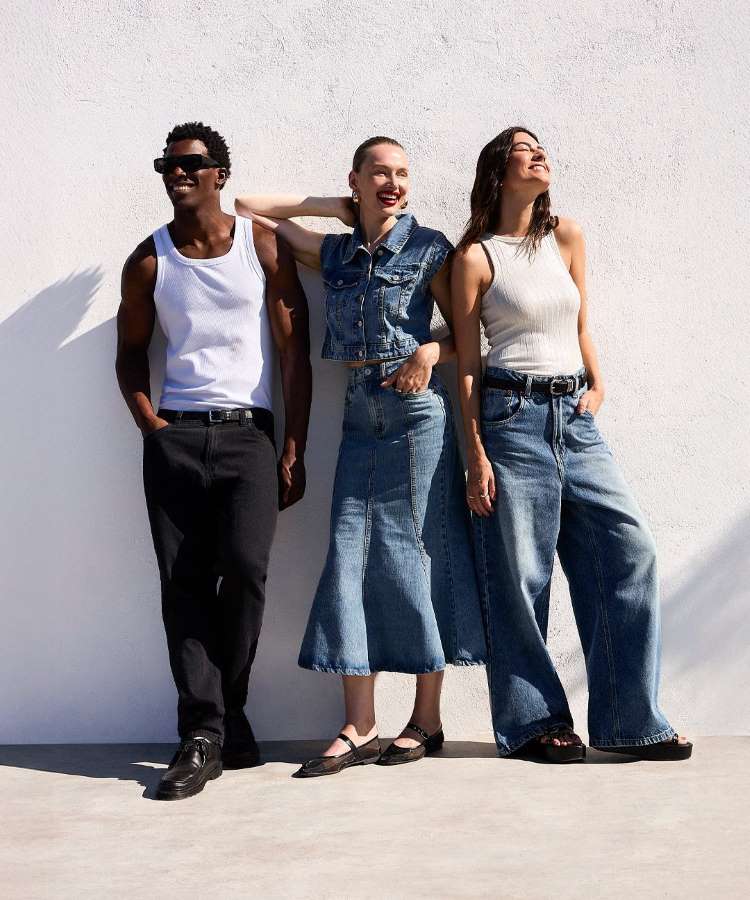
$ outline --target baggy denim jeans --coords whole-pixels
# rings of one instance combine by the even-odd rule
[[[589,694],[588,715],[589,743],[598,747],[653,744],[675,735],[658,706],[660,631],[655,545],[650,530],[591,414],[576,414],[579,394],[554,398],[526,390],[526,376],[510,369],[489,368],[487,375],[518,382],[518,391],[484,387],[482,393],[482,439],[496,479],[497,497],[493,514],[487,518],[475,517],[479,579],[488,638],[488,674],[494,733],[500,755],[507,755],[533,738],[573,724],[566,696],[546,646],[551,578],[556,550],[567,580],[586,665]]]

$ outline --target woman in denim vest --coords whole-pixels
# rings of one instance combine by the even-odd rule
[[[459,386],[469,454],[468,504],[475,515],[478,534],[477,558],[488,630],[489,680],[494,731],[500,755],[533,755],[554,763],[581,760],[586,751],[575,732],[567,700],[546,646],[550,585],[556,550],[567,578],[587,668],[589,692],[588,727],[591,746],[647,759],[673,760],[689,758],[692,745],[676,735],[658,706],[659,616],[655,547],[648,525],[597,427],[595,417],[604,397],[601,373],[587,323],[584,240],[577,223],[550,215],[550,164],[546,153],[529,130],[518,127],[505,130],[481,150],[471,199],[471,219],[459,245],[453,273],[453,314],[459,363]],[[490,348],[481,394],[480,317]]]
[[[450,323],[449,267],[447,259],[452,247],[442,233],[419,225],[411,214],[398,215],[406,207],[409,184],[408,160],[400,143],[380,136],[366,141],[356,150],[349,180],[353,198],[239,197],[236,211],[279,231],[291,246],[298,261],[321,271],[326,291],[326,332],[322,356],[350,366],[341,443],[335,478],[329,552],[312,607],[299,658],[301,667],[343,675],[346,723],[324,755],[309,761],[296,773],[300,778],[333,774],[349,766],[369,763],[396,764],[414,761],[441,747],[440,696],[445,663],[468,665],[484,660],[484,635],[473,560],[469,516],[463,499],[465,486],[447,393],[432,368],[455,355],[452,338],[433,340],[430,329],[434,300]],[[417,674],[416,698],[412,715],[400,737],[382,755],[375,724],[374,681],[379,670]],[[285,220],[304,215],[336,217],[355,228],[352,233],[322,235]]]

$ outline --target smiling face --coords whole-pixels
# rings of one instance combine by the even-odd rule
[[[162,176],[166,191],[175,209],[195,209],[208,202],[217,202],[218,192],[228,176],[225,168],[205,168],[188,173],[178,166]],[[192,154],[209,155],[206,145],[200,140],[185,139],[169,144],[164,156],[178,156]]]
[[[349,176],[349,186],[359,194],[360,213],[381,218],[385,220],[399,212],[405,201],[409,190],[409,178],[408,161],[404,150],[397,146],[382,143],[374,145],[367,150],[365,158],[357,171],[353,170]]]
[[[548,190],[551,182],[551,170],[546,151],[533,136],[526,132],[520,131],[513,134],[513,142],[503,177],[503,189],[531,191],[539,195]]]

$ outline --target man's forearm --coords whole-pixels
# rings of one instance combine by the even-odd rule
[[[309,422],[312,391],[312,373],[308,352],[303,347],[280,354],[280,360],[285,416],[284,441],[282,455],[291,460],[304,458]]]
[[[118,354],[115,368],[119,386],[122,394],[130,410],[136,425],[142,430],[150,425],[156,417],[150,397],[150,371],[147,352],[143,351],[130,351]]]

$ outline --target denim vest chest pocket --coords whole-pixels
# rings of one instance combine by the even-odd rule
[[[414,292],[415,284],[422,271],[423,265],[418,264],[403,264],[377,268],[373,271],[373,276],[376,282],[377,300],[381,324],[385,330],[389,321],[393,324],[404,322],[407,318],[407,308],[409,300]]]
[[[330,275],[323,274],[323,279],[326,290],[326,302],[325,306],[327,323],[330,328],[336,331],[341,331],[346,309],[351,306],[359,295],[361,285],[365,277],[363,272],[358,269],[342,269],[337,270]]]

